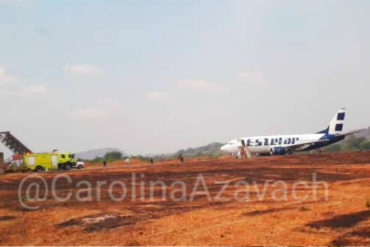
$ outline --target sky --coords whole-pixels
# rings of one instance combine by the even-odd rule
[[[307,1],[187,0],[182,1],[68,0],[59,1],[17,0],[0,0],[0,131],[9,130],[34,152],[50,151],[54,149],[76,152],[97,148],[116,147],[129,154],[167,153],[183,148],[200,146],[216,141],[225,142],[237,137],[260,135],[311,133],[324,129],[339,108],[347,107],[346,130],[368,127],[370,123],[370,1]],[[4,146],[0,146],[0,151],[9,153]]]

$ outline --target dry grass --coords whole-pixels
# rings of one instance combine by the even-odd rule
[[[8,174],[0,175],[0,245],[370,245],[370,219],[369,200],[364,207],[364,198],[370,198],[370,152],[364,152],[340,154],[297,155],[278,157],[263,157],[240,161],[225,157],[216,160],[187,160],[182,166],[176,161],[168,161],[152,165],[136,162],[129,167],[117,162],[104,169],[96,166],[79,171],[71,171],[67,173],[72,177],[73,183],[58,185],[58,196],[69,191],[76,192],[75,184],[82,178],[94,182],[101,180],[111,181],[119,179],[128,184],[131,172],[145,175],[145,179],[155,181],[162,178],[167,184],[179,178],[192,186],[199,172],[203,175],[213,198],[222,185],[215,186],[214,181],[237,181],[242,180],[257,181],[257,188],[261,189],[265,180],[281,180],[287,181],[289,189],[296,180],[311,181],[313,172],[317,173],[318,179],[327,181],[329,185],[329,201],[325,201],[323,190],[318,190],[318,200],[294,201],[290,195],[286,200],[278,202],[272,200],[271,195],[262,201],[258,201],[255,195],[250,196],[253,202],[230,201],[217,203],[207,201],[203,195],[190,202],[152,201],[147,200],[112,202],[107,198],[106,189],[102,193],[102,200],[98,202],[78,202],[74,198],[67,202],[58,202],[49,196],[39,209],[31,211],[23,210],[17,199],[17,190],[21,179],[30,173]],[[225,195],[232,195],[238,187],[231,186],[225,190]],[[60,173],[41,173],[48,181],[54,176]],[[301,193],[310,193],[311,188],[302,188]],[[270,186],[266,192],[272,192]],[[187,192],[191,192],[191,186]]]

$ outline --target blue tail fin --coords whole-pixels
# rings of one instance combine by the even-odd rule
[[[321,131],[320,131],[316,133],[329,134],[338,134],[342,133],[344,125],[345,115],[345,110],[344,108],[340,108],[334,117],[329,124],[329,126],[325,129]]]

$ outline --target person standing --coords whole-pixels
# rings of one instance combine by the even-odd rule
[[[182,164],[184,161],[184,157],[182,153],[180,153],[178,157],[178,158]]]
[[[125,160],[126,165],[129,166],[130,162],[130,158],[128,156]]]

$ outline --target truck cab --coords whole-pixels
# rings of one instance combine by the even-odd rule
[[[77,162],[76,157],[75,159],[75,154],[69,153],[58,153],[58,165],[60,170],[70,170],[71,168],[76,166]]]

